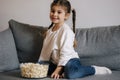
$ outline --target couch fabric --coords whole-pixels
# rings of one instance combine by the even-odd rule
[[[96,65],[109,67],[110,69],[119,70],[120,70],[120,59],[119,61],[120,57],[120,26],[110,26],[108,27],[103,27],[95,28],[81,29],[77,29],[76,34],[76,38],[78,42],[78,46],[76,50],[79,54],[79,55],[81,58],[81,60],[82,64],[87,65]]]
[[[19,66],[20,63],[29,62],[37,62],[38,59],[41,51],[43,40],[43,38],[41,34],[42,33],[47,29],[45,27],[39,26],[31,25],[19,22],[14,20],[10,20],[9,23],[10,29],[9,27],[6,31],[0,32],[0,60],[3,60],[1,61],[0,62],[0,71],[0,80],[22,80],[27,79],[21,77]],[[114,26],[109,26],[90,28],[77,28],[76,31],[76,37],[78,45],[75,49],[78,53],[81,60],[81,63],[84,65],[92,65],[105,66],[110,68],[113,72],[112,74],[108,75],[96,75],[88,76],[83,78],[79,78],[79,80],[119,80],[120,78],[120,42],[119,44],[120,38],[120,26],[118,25]],[[41,80],[39,79],[28,79],[31,80]],[[48,77],[44,79],[52,79]],[[2,66],[7,66],[7,68],[5,68]],[[4,60],[3,56],[6,57]],[[3,45],[5,46],[3,49]],[[12,30],[12,34],[11,32]],[[8,48],[7,46],[8,44]]]
[[[10,29],[7,29],[7,30],[0,32],[0,72],[9,71],[10,70],[17,69],[19,67],[19,63],[17,55],[17,53],[14,41],[12,33]]]

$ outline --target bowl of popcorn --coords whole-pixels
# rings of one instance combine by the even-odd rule
[[[34,63],[21,63],[20,66],[21,72],[21,76],[27,78],[42,78],[47,77],[48,69],[48,64],[44,64]]]

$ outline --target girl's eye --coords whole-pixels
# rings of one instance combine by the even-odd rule
[[[58,14],[61,14],[63,12],[58,11]]]
[[[56,12],[52,10],[51,12],[54,13]]]

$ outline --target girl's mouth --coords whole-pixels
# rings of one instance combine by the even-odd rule
[[[52,18],[52,21],[54,21],[58,20],[58,18]]]
[[[52,20],[58,20],[58,18],[52,18]]]

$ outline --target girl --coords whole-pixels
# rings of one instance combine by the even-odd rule
[[[50,62],[48,73],[51,77],[55,79],[58,79],[63,76],[62,75],[64,72],[64,77],[70,79],[76,78],[80,78],[85,76],[97,74],[110,74],[111,72],[112,71],[105,67],[91,66],[85,66],[81,65],[79,57],[77,52],[75,52],[74,48],[75,34],[75,20],[74,15],[75,17],[75,12],[76,11],[72,10],[73,16],[73,32],[71,29],[65,22],[69,17],[71,12],[71,6],[69,1],[67,0],[54,0],[51,5],[50,16],[51,21],[52,23],[49,28],[47,32],[46,31],[46,36],[44,40],[43,46],[40,57],[39,56],[39,61],[40,63],[45,62]]]

